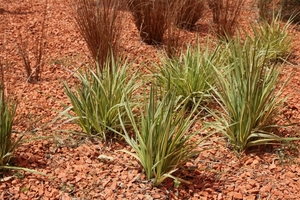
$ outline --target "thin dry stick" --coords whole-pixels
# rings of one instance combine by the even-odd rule
[[[43,65],[42,60],[46,46],[47,43],[44,40],[46,36],[45,37],[46,22],[47,10],[48,0],[46,0],[46,1],[43,14],[43,18],[41,30],[41,35],[38,42],[39,42],[37,46],[36,55],[35,75],[35,81],[39,81],[41,78],[42,67]]]
[[[20,41],[21,45],[17,44],[18,49],[19,53],[20,54],[23,61],[24,66],[27,74],[28,82],[30,82],[32,74],[31,64],[30,63],[28,53],[26,49],[27,49],[27,44],[24,42],[23,42],[21,34],[19,34]]]
[[[32,67],[29,56],[29,52],[27,42],[23,41],[21,33],[19,33],[20,44],[16,44],[20,55],[23,61],[27,76],[27,81],[30,83],[34,83],[38,82],[41,78],[41,76],[43,61],[42,63],[44,52],[45,47],[46,49],[45,35],[47,10],[48,0],[46,0],[43,13],[43,17],[40,36],[39,34],[34,42],[35,46],[34,56],[35,58],[35,63]]]
[[[0,74],[1,73],[0,92],[3,92],[2,96],[1,94],[1,98],[0,100],[2,104],[4,101],[4,92],[5,88],[4,81],[4,71],[2,61],[0,57],[0,72],[1,70]]]

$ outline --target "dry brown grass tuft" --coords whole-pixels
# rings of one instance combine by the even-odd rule
[[[299,23],[300,21],[300,0],[258,0],[257,5],[259,9],[259,14],[261,19],[271,21],[274,16],[280,14],[284,20],[291,20],[295,23]]]
[[[287,19],[292,19],[293,22],[298,23],[300,22],[300,0],[284,0],[282,4],[282,12],[283,18],[289,20]]]
[[[165,32],[169,26],[168,22],[169,6],[169,0],[127,0],[127,4],[129,9],[133,16],[135,25],[139,32],[142,39],[146,44],[153,45],[162,44],[163,36]]]
[[[261,19],[267,19],[271,16],[273,15],[274,7],[272,9],[271,6],[273,2],[273,0],[258,0],[257,2],[257,6],[259,9],[259,15]]]
[[[205,0],[175,0],[174,3],[173,10],[177,12],[176,21],[177,22],[175,22],[178,27],[186,29],[192,29],[193,27],[196,23],[202,16],[205,9],[204,4],[205,6]]]
[[[29,35],[30,31],[28,30],[27,29],[25,34],[20,31],[18,36],[18,40],[19,40],[16,45],[18,50],[18,53],[22,59],[24,68],[25,68],[26,73],[27,77],[27,81],[30,83],[36,83],[40,81],[43,69],[45,52],[46,47],[47,43],[46,38],[46,34],[47,22],[46,24],[47,14],[48,0],[45,0],[44,7],[42,13],[42,17],[41,24],[38,28],[36,33]],[[28,45],[32,42],[33,46]]]
[[[241,10],[244,4],[244,0],[208,0],[208,2],[209,6],[213,13],[213,20],[216,25],[215,31],[218,37],[222,39],[227,39],[233,36],[235,32],[238,22],[240,15]]]
[[[101,70],[105,62],[110,57],[111,51],[115,57],[118,55],[120,32],[120,27],[121,23],[118,18],[119,1],[103,0],[73,0],[74,10],[74,16],[81,34],[85,40],[89,49],[91,54],[94,61],[98,63]]]
[[[126,0],[129,10],[132,14],[136,28],[138,29],[140,36],[143,42],[150,45],[163,45],[164,49],[165,49],[168,56],[171,56],[177,53],[179,35],[180,31],[179,28],[191,29],[195,24],[201,17],[204,9],[204,0]]]

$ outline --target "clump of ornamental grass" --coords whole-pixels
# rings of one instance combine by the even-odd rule
[[[10,163],[16,149],[21,144],[24,134],[23,134],[19,136],[13,134],[13,128],[12,130],[15,115],[16,113],[17,103],[10,99],[5,97],[4,90],[4,84],[3,79],[0,85],[0,171],[5,170],[21,170],[29,172],[46,176],[44,173],[34,170],[22,167],[14,166]],[[2,66],[0,62],[1,67],[1,71],[3,72]],[[2,77],[3,77],[3,73],[2,72]]]
[[[135,25],[139,32],[142,40],[144,42],[147,44],[152,45],[162,44],[165,31],[167,30],[169,26],[168,22],[169,22],[168,18],[170,5],[167,0],[127,0],[127,4],[129,9],[133,16]]]
[[[0,170],[4,168],[7,164],[8,165],[11,158],[12,157],[15,150],[21,142],[22,136],[17,138],[14,138],[12,132],[12,127],[16,110],[16,103],[9,100],[4,97],[4,86],[2,83],[0,86]]]
[[[238,25],[238,23],[240,15],[244,2],[244,0],[208,0],[208,4],[213,13],[213,21],[215,24],[215,33],[218,38],[227,40],[231,38],[234,34]]]
[[[286,20],[291,21],[294,23],[298,23],[300,20],[300,1],[298,0],[282,0],[278,1],[270,0],[258,0],[257,2],[257,6],[259,9],[259,15],[262,20],[268,20],[273,18],[274,17],[274,13],[279,13],[282,17],[282,19]]]
[[[186,104],[178,108],[178,100],[174,94],[171,91],[166,94],[158,94],[157,90],[152,87],[147,102],[140,107],[139,117],[133,114],[130,100],[125,101],[125,108],[131,122],[131,123],[135,137],[131,137],[124,123],[121,123],[124,131],[124,137],[127,142],[133,149],[135,153],[124,151],[137,159],[144,169],[148,180],[152,180],[153,184],[156,186],[162,183],[167,177],[172,178],[176,181],[185,181],[172,175],[175,171],[192,157],[199,153],[198,148],[199,144],[204,140],[192,141],[191,140],[196,133],[188,133],[189,130],[197,120],[198,113],[196,111],[196,105],[187,116],[186,113]]]
[[[282,99],[282,92],[285,84],[278,88],[279,75],[282,70],[282,66],[278,66],[274,63],[270,62],[270,57],[268,48],[262,49],[259,40],[254,40],[247,37],[243,44],[239,38],[228,43],[225,51],[229,51],[228,62],[226,62],[228,71],[221,71],[216,68],[218,85],[217,89],[213,89],[217,99],[223,111],[223,113],[213,114],[217,121],[214,126],[219,130],[227,137],[229,142],[235,151],[242,152],[250,147],[277,143],[286,140],[293,140],[296,138],[284,138],[280,137],[274,133],[274,129],[277,127],[276,122],[277,117],[280,116],[282,105],[286,101],[286,97]]]
[[[187,27],[194,23],[196,18],[199,18],[197,11],[201,9],[194,8],[191,4],[188,8],[186,0],[182,1],[183,0],[126,0],[127,2],[128,8],[131,13],[133,17],[133,20],[143,42],[149,45],[158,45],[163,46],[169,57],[177,53],[178,42],[179,38],[179,30],[176,26],[178,25],[182,27],[187,26]]]
[[[11,101],[7,98],[5,98],[4,76],[4,72],[2,64],[0,60],[0,70],[1,74],[0,87],[0,170],[6,168],[9,163],[9,162],[12,157],[15,150],[21,142],[22,136],[17,138],[14,138],[12,132],[12,128],[17,105],[14,101]]]
[[[193,106],[199,102],[199,100],[202,100],[202,103],[207,102],[212,99],[211,96],[211,89],[215,84],[216,79],[215,78],[216,75],[213,66],[221,66],[222,56],[218,53],[220,50],[220,46],[216,47],[213,51],[210,51],[208,44],[203,51],[199,44],[196,48],[194,47],[188,46],[187,50],[178,57],[167,58],[162,61],[162,66],[157,69],[158,72],[154,75],[157,80],[157,84],[166,91],[172,91],[181,101],[186,102],[189,107]]]
[[[281,2],[282,6],[282,15],[284,19],[292,20],[293,23],[299,23],[300,21],[300,1],[298,0],[284,0]]]
[[[24,134],[19,136],[13,134],[13,128],[12,130],[15,115],[16,113],[17,103],[9,98],[5,97],[4,75],[3,66],[0,60],[0,72],[1,76],[0,85],[0,171],[5,170],[21,170],[36,174],[45,175],[44,173],[29,169],[24,167],[12,166],[10,162],[17,147],[21,144]]]
[[[270,15],[270,11],[273,12],[274,12],[274,6],[271,5],[275,2],[272,0],[258,0],[257,2],[257,6],[259,10],[259,15],[261,19],[266,20],[268,19]]]
[[[292,38],[290,34],[289,29],[290,28],[292,23],[292,19],[291,19],[286,22],[282,22],[281,19],[281,14],[279,13],[275,16],[274,14],[271,20],[264,20],[260,22],[257,26],[252,26],[252,31],[253,29],[254,35],[253,40],[257,41],[257,45],[258,45],[260,49],[264,49],[268,50],[268,57],[273,60],[285,60],[288,56],[290,54],[291,48]]]
[[[175,13],[176,11],[177,13],[175,23],[178,27],[186,29],[192,29],[193,27],[196,23],[202,17],[204,9],[205,9],[204,4],[205,6],[205,1],[203,0],[176,0],[172,2],[174,5],[172,7]]]
[[[120,35],[121,27],[121,22],[118,18],[119,1],[103,0],[99,1],[89,0],[73,0],[74,14],[73,14],[80,32],[86,42],[88,48],[94,61],[98,63],[101,71],[103,66],[107,60],[107,57],[113,56],[117,56],[119,47]]]
[[[120,60],[116,60],[112,58],[106,62],[102,69],[97,63],[95,69],[89,69],[86,71],[80,71],[76,74],[80,84],[75,86],[75,90],[72,90],[66,82],[65,85],[65,92],[71,102],[71,106],[66,108],[66,110],[62,113],[68,116],[69,120],[80,126],[85,134],[98,136],[100,139],[107,140],[107,138],[112,138],[117,136],[113,130],[118,131],[122,130],[119,115],[121,115],[122,123],[126,126],[129,121],[124,108],[119,106],[126,100],[133,98],[132,93],[138,86],[137,79],[137,74],[133,74],[129,79],[126,69],[130,66],[126,62],[122,65]]]

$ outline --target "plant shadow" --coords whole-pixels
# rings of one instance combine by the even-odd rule
[[[5,14],[19,15],[33,14],[33,12],[26,12],[16,11],[12,11],[6,10],[0,7],[0,14],[4,14],[7,13]]]
[[[218,178],[218,174],[219,173],[208,170],[201,170],[194,168],[188,168],[184,170],[178,170],[181,172],[176,172],[175,171],[174,176],[178,177],[190,183],[181,182],[177,182],[170,178],[167,178],[162,184],[159,188],[164,191],[169,191],[169,194],[173,195],[176,194],[178,199],[184,199],[193,196],[196,194],[201,196],[201,193],[205,194],[209,189],[210,192],[217,193],[221,193],[222,191],[222,186],[225,184],[224,181]],[[171,195],[170,199],[174,198]]]

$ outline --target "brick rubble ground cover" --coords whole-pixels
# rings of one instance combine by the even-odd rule
[[[88,60],[88,52],[83,39],[77,31],[70,13],[70,6],[63,0],[49,0],[47,11],[47,48],[45,54],[45,64],[42,75],[42,80],[36,84],[30,84],[26,82],[25,71],[17,51],[16,45],[20,33],[24,38],[32,38],[37,35],[42,16],[43,1],[33,0],[18,1],[2,0],[0,4],[0,39],[1,54],[5,68],[6,85],[9,93],[17,98],[19,102],[14,128],[16,132],[26,132],[25,141],[16,151],[13,161],[15,165],[37,170],[48,174],[48,177],[20,171],[11,171],[1,174],[0,187],[0,199],[142,199],[246,199],[250,200],[259,199],[300,199],[300,158],[296,150],[288,149],[284,151],[278,147],[250,152],[239,157],[227,148],[223,138],[214,135],[210,140],[216,148],[205,151],[196,158],[187,163],[184,169],[180,170],[179,176],[193,183],[189,185],[182,183],[176,188],[172,180],[165,181],[161,186],[154,188],[147,180],[137,161],[128,155],[118,151],[124,148],[130,150],[129,146],[122,142],[113,142],[103,143],[94,139],[65,133],[59,129],[75,130],[79,128],[68,124],[60,128],[53,125],[44,127],[57,116],[57,110],[62,110],[61,102],[67,103],[67,99],[63,92],[62,81],[67,81],[70,85],[74,84],[73,72]],[[286,104],[284,113],[293,122],[299,122],[300,96],[300,29],[298,25],[291,31],[294,37],[291,64],[285,66],[285,72],[281,75],[282,81],[292,73],[293,77],[284,92],[285,95],[291,95]],[[128,12],[122,10],[125,21],[123,25],[121,48],[122,53],[130,59],[135,59],[132,71],[142,63],[148,64],[159,59],[156,49],[141,42]],[[208,17],[199,23],[199,36],[203,38],[210,35],[209,30],[211,19]],[[181,38],[182,42],[196,40],[196,32],[182,31]],[[292,130],[282,132],[288,136],[296,135],[300,126],[295,126]],[[244,17],[240,23],[246,25],[250,17]],[[28,47],[34,46],[29,39]],[[248,10],[253,11],[253,7],[249,6]],[[244,16],[249,16],[247,11]]]

